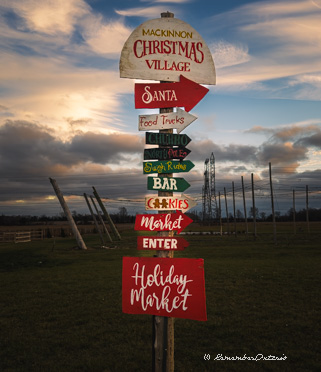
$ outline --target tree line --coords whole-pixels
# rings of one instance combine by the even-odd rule
[[[52,216],[48,216],[44,214],[40,216],[22,215],[0,215],[0,226],[13,226],[34,225],[38,224],[41,225],[56,222],[68,221],[63,212],[59,214]],[[275,218],[277,222],[286,222],[293,221],[294,217],[297,222],[302,221],[306,221],[307,212],[306,209],[295,211],[295,217],[293,212],[293,208],[291,208],[283,215],[279,212],[275,212]],[[110,215],[114,223],[134,223],[136,216],[129,214],[125,207],[119,207],[118,212]],[[91,214],[85,214],[77,213],[77,211],[73,211],[72,216],[77,224],[85,225],[92,224],[93,220]],[[309,221],[321,221],[321,208],[308,208]],[[255,211],[256,220],[264,222],[272,222],[272,214],[268,214],[263,211],[261,213],[257,207]],[[186,214],[196,222],[202,222],[202,212],[186,212]],[[237,208],[235,218],[237,222],[241,222],[245,220],[243,212]],[[250,221],[253,217],[253,208],[251,207],[249,211],[249,216],[246,217]],[[234,221],[234,215],[229,212],[229,221]],[[222,217],[222,222],[227,221],[226,217]]]

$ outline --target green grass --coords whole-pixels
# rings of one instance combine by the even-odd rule
[[[112,245],[116,249],[100,249],[98,236],[88,236],[84,238],[90,250],[84,251],[74,250],[75,243],[73,239],[57,239],[53,248],[53,240],[12,245],[0,244],[0,371],[151,371],[151,357],[152,317],[148,315],[130,315],[121,313],[121,282],[122,256],[135,256],[143,253],[136,250],[136,234],[133,230],[123,231],[123,240]],[[175,257],[204,258],[206,286],[208,322],[179,319],[175,319],[175,371],[319,371],[321,366],[320,319],[321,312],[320,297],[320,235],[306,236],[278,235],[278,245],[274,245],[272,235],[255,240],[246,236],[183,236],[191,243],[185,251],[175,253]],[[227,357],[264,355],[287,356],[286,361],[219,361],[213,359],[219,354]],[[211,360],[205,362],[203,354],[211,354]],[[153,252],[142,252],[152,257]]]

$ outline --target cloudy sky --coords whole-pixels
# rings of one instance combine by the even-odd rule
[[[250,175],[254,172],[259,194],[268,191],[268,162],[272,163],[275,190],[279,201],[277,207],[282,213],[291,208],[291,204],[282,204],[287,196],[292,197],[292,189],[303,190],[307,184],[311,192],[311,206],[320,208],[321,150],[321,0],[270,1],[136,0],[2,0],[0,4],[0,160],[0,214],[59,214],[61,210],[48,178],[55,178],[69,202],[71,211],[87,212],[82,196],[84,192],[91,194],[93,185],[102,196],[108,198],[107,204],[112,212],[124,205],[130,212],[144,210],[142,198],[147,194],[146,177],[142,171],[144,132],[139,132],[137,126],[138,116],[148,111],[134,109],[134,80],[119,78],[119,58],[124,43],[135,28],[149,19],[159,18],[161,12],[170,11],[197,30],[212,52],[217,74],[217,84],[209,87],[209,94],[190,112],[199,118],[184,131],[193,139],[188,148],[193,151],[187,158],[195,163],[194,169],[183,176],[193,185],[187,192],[200,201],[205,160],[214,152],[216,163],[217,191],[230,190],[232,180],[238,189],[243,175],[246,187],[250,189]]]

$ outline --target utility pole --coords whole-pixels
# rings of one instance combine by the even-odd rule
[[[271,162],[269,162],[269,171],[270,185],[271,199],[272,215],[273,223],[273,227],[274,243],[277,244],[276,227],[275,214],[274,207],[274,203],[273,190],[272,177]]]
[[[241,176],[242,186],[243,200],[244,214],[246,230],[246,234],[248,235],[248,231],[247,214],[246,207],[245,192],[243,176]]]
[[[73,233],[76,239],[79,248],[84,250],[88,250],[87,249],[86,245],[82,238],[80,233],[74,220],[68,206],[58,185],[55,179],[49,178],[50,182],[51,183],[63,210],[66,216]]]
[[[234,180],[232,183],[232,187],[233,201],[233,206],[234,222],[234,227],[235,237],[237,237],[236,219],[236,215],[235,200],[234,184]]]
[[[229,235],[230,233],[229,220],[228,209],[227,198],[226,193],[226,189],[224,186],[224,191],[225,205],[226,213],[227,225],[227,229]]]
[[[251,173],[251,177],[252,195],[252,201],[253,215],[254,233],[254,238],[257,238],[256,218],[256,210],[255,203],[254,186],[254,178],[253,173]]]

